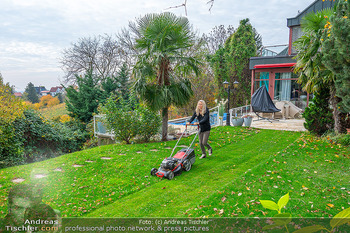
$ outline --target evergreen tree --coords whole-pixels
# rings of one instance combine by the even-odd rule
[[[119,82],[119,92],[120,92],[122,97],[124,100],[128,100],[130,96],[130,89],[131,87],[129,77],[129,71],[126,63],[123,64],[123,65],[117,74],[117,75]]]
[[[62,93],[59,93],[55,96],[58,98],[59,102],[59,103],[63,103],[64,101],[64,97]]]
[[[322,87],[316,92],[312,101],[303,114],[305,121],[304,125],[306,129],[315,134],[321,136],[328,130],[332,129],[334,124],[333,116],[332,111],[329,107],[330,92],[329,87]]]
[[[349,58],[350,38],[350,2],[346,0],[339,0],[338,4],[335,9],[335,14],[330,17],[325,27],[322,40],[324,41],[322,44],[322,50],[324,55],[322,60],[325,65],[335,76],[335,81],[336,95],[341,98],[341,100],[338,105],[338,106],[342,112],[346,113],[350,112],[350,62]]]
[[[241,106],[246,104],[246,100],[250,100],[251,90],[251,74],[249,68],[249,59],[257,54],[257,42],[254,40],[260,38],[256,33],[253,28],[248,19],[240,20],[240,24],[235,32],[227,41],[225,46],[228,47],[228,51],[226,59],[229,63],[228,74],[229,79],[228,80],[232,86],[234,81],[238,81],[239,85],[237,89],[233,92],[230,102],[234,104],[233,107],[237,106]]]
[[[69,112],[70,116],[78,119],[86,123],[90,121],[93,115],[93,113],[97,113],[97,109],[99,104],[104,102],[106,99],[102,89],[98,87],[97,79],[93,76],[92,72],[88,72],[84,78],[76,75],[77,85],[77,89],[73,86],[69,86],[66,90],[67,94],[66,107]]]
[[[25,91],[26,95],[25,95],[28,100],[33,103],[37,103],[39,102],[39,98],[35,89],[34,85],[30,82],[25,89]]]
[[[214,72],[215,80],[219,89],[219,94],[218,92],[217,97],[218,99],[227,98],[226,90],[224,89],[223,82],[229,80],[227,68],[228,68],[226,58],[228,56],[225,56],[226,52],[225,47],[219,47],[219,48],[214,55],[210,58],[211,66],[212,67]]]
[[[223,46],[219,48],[211,59],[211,64],[213,68],[217,84],[219,88],[218,98],[227,98],[227,90],[224,89],[223,84],[224,81],[228,81],[232,85],[234,81],[239,81],[239,86],[231,95],[230,103],[235,104],[232,106],[241,106],[246,104],[246,100],[250,100],[251,75],[249,69],[249,58],[257,55],[257,47],[261,47],[261,37],[252,26],[249,21],[249,19],[240,20],[240,25],[234,33],[228,38]]]
[[[105,98],[109,98],[111,95],[112,94],[118,96],[119,96],[117,92],[118,89],[120,84],[119,83],[118,77],[107,77],[101,82],[101,86],[104,91],[103,93],[104,93]]]

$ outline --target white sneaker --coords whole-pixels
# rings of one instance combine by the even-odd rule
[[[210,151],[208,153],[210,157],[212,154],[212,148],[208,150]]]
[[[206,158],[206,155],[205,154],[201,154],[203,155],[199,158],[201,159]]]

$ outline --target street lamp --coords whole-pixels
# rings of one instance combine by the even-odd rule
[[[227,110],[226,121],[226,125],[229,126],[230,126],[230,118],[229,109],[229,105],[230,93],[229,82],[225,81],[224,82],[224,88],[227,89],[228,97],[228,103]]]
[[[230,93],[229,82],[226,81],[222,84],[224,84],[224,88],[227,89],[228,95],[228,104],[227,109],[226,124],[228,126],[230,126],[230,114],[229,112],[230,104],[229,100],[230,102]],[[238,86],[239,82],[238,82],[235,80],[233,84],[234,89],[236,89]]]

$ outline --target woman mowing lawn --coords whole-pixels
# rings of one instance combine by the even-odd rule
[[[206,152],[205,147],[208,147],[209,157],[212,153],[212,148],[208,143],[209,136],[211,128],[210,124],[209,115],[209,110],[206,106],[206,104],[204,100],[199,100],[197,104],[196,110],[191,118],[186,124],[190,124],[195,118],[199,121],[193,124],[197,125],[199,124],[200,130],[199,137],[199,141],[202,152],[202,156],[199,159],[206,158]]]

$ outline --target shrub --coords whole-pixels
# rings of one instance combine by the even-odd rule
[[[303,114],[305,121],[304,125],[306,129],[315,134],[319,136],[323,135],[326,131],[333,128],[334,123],[332,111],[329,107],[329,103],[328,101],[330,96],[329,93],[329,89],[325,88],[314,94],[313,103],[310,103],[309,107],[306,108]]]
[[[28,162],[41,160],[45,158],[53,157],[61,154],[79,150],[86,139],[86,134],[81,131],[78,127],[73,127],[73,125],[68,125],[47,120],[44,118],[37,112],[33,110],[25,110],[23,118],[17,119],[14,123],[18,135],[21,135],[23,150],[23,154]]]
[[[112,97],[107,100],[104,106],[100,109],[106,116],[106,122],[109,128],[113,130],[116,140],[120,141],[124,141],[128,144],[130,144],[131,140],[135,137],[138,132],[139,128],[138,112],[131,108],[131,104],[121,99],[119,105],[116,98]]]
[[[150,141],[151,137],[159,133],[160,128],[161,124],[161,119],[159,115],[149,109],[150,108],[139,106],[138,111],[140,115],[139,119],[140,123],[139,131],[137,134],[142,141],[146,142]]]
[[[143,141],[149,141],[152,136],[159,132],[161,121],[159,116],[147,108],[135,103],[132,98],[128,102],[120,98],[110,97],[106,102],[104,106],[100,108],[100,112],[106,115],[106,121],[108,128],[112,129],[114,134],[117,141],[123,141],[129,144],[136,137]]]
[[[350,146],[350,134],[336,134],[333,132],[326,135],[325,134],[325,138],[332,143],[344,145],[342,146]]]
[[[58,98],[52,97],[51,95],[47,95],[42,97],[41,98],[39,104],[39,108],[49,108],[53,106],[58,105],[60,103]]]
[[[8,167],[13,165],[22,164],[25,162],[25,158],[22,155],[23,148],[22,145],[22,140],[21,135],[19,135],[14,126],[13,123],[0,123],[0,168],[3,168]]]
[[[21,162],[21,156],[20,158],[21,148],[21,142],[20,138],[16,133],[13,123],[16,119],[23,116],[23,112],[26,107],[23,101],[14,96],[11,91],[12,90],[9,84],[4,84],[1,74],[0,75],[0,130],[0,168],[12,163],[11,161],[16,161]]]

